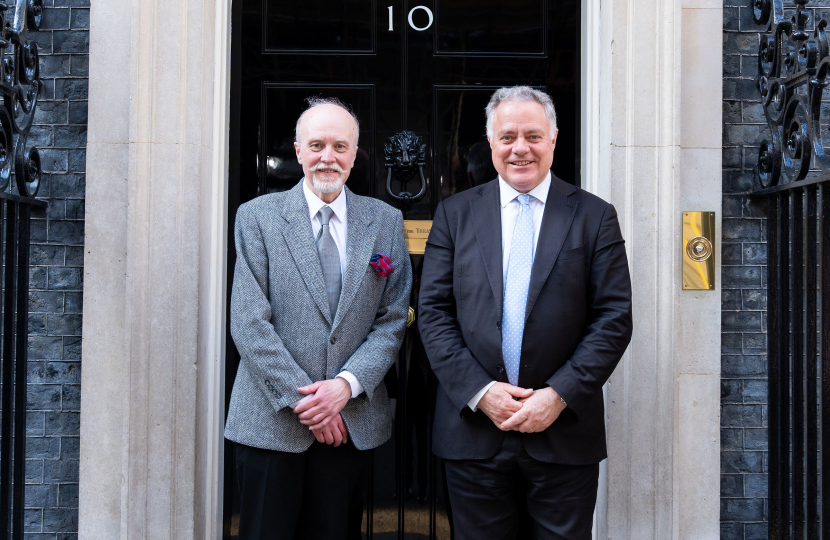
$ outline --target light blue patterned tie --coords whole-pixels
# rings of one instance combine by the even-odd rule
[[[513,233],[510,250],[503,303],[502,344],[503,356],[509,383],[517,387],[518,383],[525,316],[532,262],[533,236],[534,232],[532,212],[529,204],[531,196],[527,194],[520,194],[517,198],[520,205],[520,210]]]

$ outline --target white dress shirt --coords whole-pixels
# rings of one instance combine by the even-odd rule
[[[499,176],[498,180],[499,184],[501,211],[502,249],[503,279],[505,285],[508,274],[508,265],[511,245],[514,230],[521,206],[517,199],[521,193],[512,187]],[[532,212],[533,226],[532,256],[534,259],[542,222],[546,201],[551,183],[551,176],[550,171],[543,181],[528,193],[531,197],[529,203]],[[475,411],[480,400],[497,381],[492,381],[483,388],[468,402],[468,406]]]
[[[341,271],[341,278],[344,283],[347,265],[347,201],[346,190],[342,189],[337,198],[331,203],[325,203],[311,191],[303,178],[303,191],[308,205],[312,229],[312,236],[315,240],[322,226],[319,214],[319,210],[324,206],[329,206],[333,211],[333,215],[329,222],[330,232],[338,249]],[[336,376],[347,381],[351,388],[352,398],[356,397],[364,391],[362,384],[353,374],[347,371],[343,371]],[[291,405],[294,409],[300,402],[312,396],[308,395]]]
[[[338,250],[341,270],[341,279],[344,280],[347,266],[347,203],[346,190],[342,189],[337,198],[331,203],[325,203],[310,190],[304,179],[303,184],[303,191],[308,205],[312,229],[312,237],[316,240],[322,226],[319,213],[320,209],[325,206],[329,206],[334,213],[329,223],[330,231]]]

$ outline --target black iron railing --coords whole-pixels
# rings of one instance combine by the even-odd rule
[[[796,9],[785,14],[783,0],[752,0],[756,23],[768,25],[768,32],[760,37],[757,83],[772,139],[763,141],[759,154],[759,173],[752,196],[768,200],[768,268],[767,291],[769,410],[769,538],[773,540],[814,540],[830,538],[830,161],[826,122],[822,117],[821,103],[824,90],[830,83],[830,42],[825,32],[827,21],[810,21],[808,0],[795,0]]]
[[[2,330],[0,337],[0,539],[22,540],[24,529],[24,502],[26,433],[27,371],[30,245],[30,228],[32,209],[36,207],[47,207],[45,202],[0,192],[0,252],[3,262],[0,280],[0,323]]]
[[[766,196],[769,204],[768,229],[768,276],[769,434],[769,519],[771,540],[829,538],[830,497],[819,498],[821,493],[830,493],[830,475],[818,471],[830,471],[830,453],[821,450],[830,447],[830,430],[821,427],[830,425],[830,218],[830,183],[801,186],[792,184],[777,192]]]
[[[41,168],[38,150],[26,144],[32,126],[42,84],[39,71],[39,59],[37,43],[28,39],[28,30],[38,30],[42,20],[43,0],[15,0],[10,3],[0,1],[0,88],[3,98],[0,114],[0,253],[2,257],[2,275],[0,279],[0,325],[2,329],[0,336],[0,540],[23,540],[24,534],[28,325],[30,223],[33,207],[47,207],[45,202],[34,199],[40,186]],[[9,193],[12,175],[19,195]]]

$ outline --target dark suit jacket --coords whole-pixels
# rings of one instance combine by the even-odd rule
[[[525,448],[533,458],[546,462],[568,464],[595,464],[606,457],[603,388],[629,343],[632,330],[630,278],[625,250],[614,206],[553,176],[534,258],[528,296],[519,379],[520,387],[538,389],[550,385],[569,405],[545,432],[522,435]],[[430,362],[439,382],[433,437],[433,453],[445,459],[481,459],[494,456],[505,436],[480,409],[474,413],[466,403],[490,381],[508,382],[502,355],[501,332],[503,289],[501,216],[498,179],[456,195],[439,204],[426,247],[420,294],[419,327]]]

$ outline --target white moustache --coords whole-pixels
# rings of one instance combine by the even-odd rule
[[[313,166],[308,169],[312,171],[317,171],[323,169],[328,169],[333,170],[337,172],[342,173],[347,172],[342,168],[337,163],[327,164],[319,162]]]
[[[312,183],[315,189],[316,189],[323,193],[333,193],[339,191],[345,182],[346,178],[346,171],[336,163],[328,164],[319,162],[308,169],[316,174],[312,174]],[[340,177],[332,180],[324,180],[315,173],[323,169],[338,172]]]

